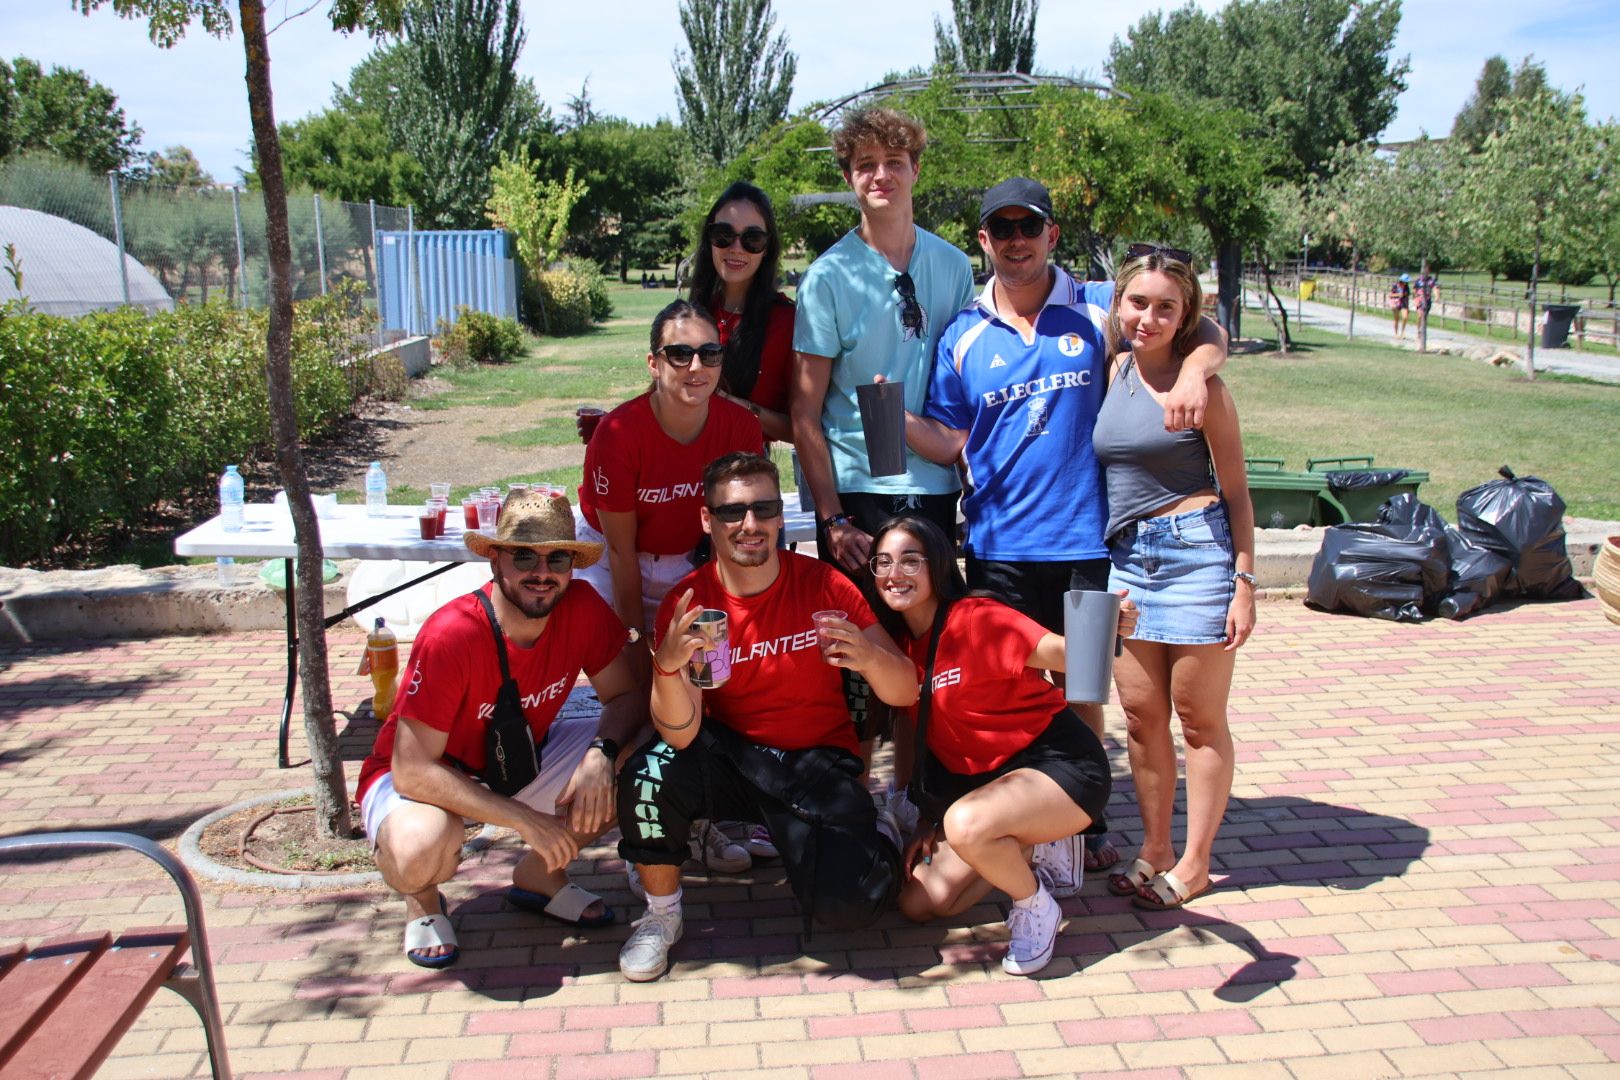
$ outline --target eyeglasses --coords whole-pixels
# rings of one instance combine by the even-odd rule
[[[781,497],[747,503],[731,503],[708,507],[710,514],[715,518],[726,523],[737,523],[743,521],[747,514],[751,512],[757,520],[774,520],[782,515],[784,503]]]
[[[501,549],[510,556],[513,567],[520,571],[529,571],[535,569],[540,563],[542,557],[540,552],[530,548],[520,548],[508,547]],[[544,557],[547,569],[552,572],[559,573],[570,571],[574,565],[575,557],[574,552],[555,550],[546,553]]]
[[[1141,258],[1156,255],[1190,266],[1192,262],[1192,253],[1182,249],[1166,247],[1149,243],[1133,243],[1127,247],[1127,258],[1132,259]]]
[[[999,242],[1011,239],[1015,231],[1027,239],[1034,239],[1044,234],[1050,228],[1050,221],[1036,214],[1021,218],[991,217],[985,222],[984,227],[991,237]]]
[[[921,573],[926,566],[926,558],[919,554],[909,553],[903,555],[897,560],[886,554],[872,556],[868,561],[868,565],[874,577],[888,577],[897,571],[904,576],[913,577]]]
[[[671,366],[681,369],[690,369],[696,357],[704,367],[710,368],[719,367],[724,359],[724,346],[715,342],[709,342],[695,347],[690,345],[677,343],[662,346],[658,351]]]
[[[739,232],[730,225],[721,223],[711,223],[707,230],[709,243],[716,249],[728,249],[740,239],[744,251],[751,254],[760,254],[766,250],[770,234],[766,229],[756,226],[750,226]]]
[[[894,285],[901,299],[900,321],[902,325],[912,336],[920,337],[924,331],[925,319],[923,309],[918,301],[913,280],[907,272],[901,272],[895,276]]]

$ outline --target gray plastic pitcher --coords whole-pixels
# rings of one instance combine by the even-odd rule
[[[1109,701],[1113,662],[1116,652],[1121,597],[1114,593],[1103,591],[1071,590],[1065,593],[1064,610],[1064,631],[1066,650],[1066,699],[1073,703],[1105,704]]]
[[[870,472],[873,477],[900,475],[907,473],[905,433],[905,385],[903,381],[888,382],[857,385],[857,397],[864,433]]]

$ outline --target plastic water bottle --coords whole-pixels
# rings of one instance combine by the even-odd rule
[[[370,674],[374,684],[373,713],[378,720],[386,719],[390,715],[395,699],[399,660],[396,634],[386,626],[384,617],[377,617],[373,629],[368,635],[367,645]]]
[[[221,556],[216,559],[216,569],[218,582],[221,587],[230,588],[236,586],[236,566],[234,558],[229,556]]]
[[[379,462],[373,461],[368,470],[365,483],[367,515],[371,517],[378,517],[385,515],[387,504],[387,482],[386,475]]]
[[[228,532],[241,531],[243,527],[245,492],[245,483],[238,471],[238,466],[233,464],[227,467],[219,482],[220,507],[223,529]]]

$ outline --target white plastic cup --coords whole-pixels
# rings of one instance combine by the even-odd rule
[[[1116,645],[1121,597],[1115,593],[1103,591],[1072,590],[1065,593],[1064,610],[1064,629],[1066,653],[1066,698],[1070,703],[1104,704],[1109,702]]]

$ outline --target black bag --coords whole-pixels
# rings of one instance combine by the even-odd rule
[[[1576,599],[1585,593],[1573,576],[1562,521],[1566,504],[1550,485],[1534,476],[1519,478],[1505,465],[1499,471],[1502,479],[1490,481],[1464,492],[1457,500],[1458,531],[1473,545],[1495,553],[1510,562],[1510,571],[1502,589],[1504,597],[1521,596],[1530,599]]]
[[[485,729],[485,764],[480,777],[491,790],[503,796],[511,797],[534,781],[539,776],[539,755],[530,726],[523,712],[519,687],[511,676],[504,638],[492,605],[487,595],[481,589],[474,592],[484,608],[491,627],[501,668],[502,683],[498,691],[493,713]]]
[[[1496,601],[1511,570],[1511,562],[1495,552],[1473,545],[1461,531],[1455,528],[1447,528],[1450,562],[1447,594],[1440,602],[1437,612],[1444,617],[1459,621]]]
[[[1363,469],[1365,470],[1329,470],[1324,473],[1329,490],[1333,492],[1356,490],[1362,490],[1401,483],[1409,474],[1411,470],[1403,469],[1379,470]]]
[[[1450,560],[1445,524],[1438,513],[1407,492],[1385,501],[1376,522],[1333,526],[1327,530],[1310,572],[1306,605],[1325,611],[1339,611],[1397,621],[1421,621],[1446,593]]]

